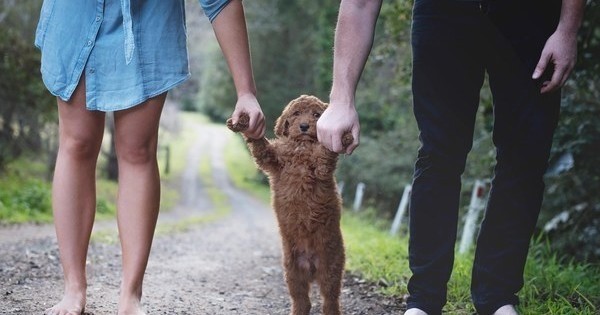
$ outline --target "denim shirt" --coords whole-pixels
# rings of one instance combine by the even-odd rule
[[[41,71],[44,83],[50,92],[65,101],[69,100],[83,75],[85,76],[86,98],[86,107],[90,110],[111,111],[125,109],[139,104],[174,87],[189,77],[189,72],[186,42],[185,9],[184,0],[87,0],[83,1],[61,0],[44,0],[36,33],[35,44],[42,52]],[[204,11],[211,22],[231,0],[199,0]]]

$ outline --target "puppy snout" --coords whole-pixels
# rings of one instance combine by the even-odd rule
[[[301,123],[300,125],[300,129],[303,133],[304,132],[308,131],[309,127],[309,124],[307,123]]]

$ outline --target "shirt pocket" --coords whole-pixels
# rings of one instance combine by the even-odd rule
[[[35,46],[41,49],[43,45],[48,26],[48,24],[52,17],[54,12],[54,5],[57,0],[44,0],[41,9],[39,21],[37,26],[35,38],[35,43],[34,41]]]

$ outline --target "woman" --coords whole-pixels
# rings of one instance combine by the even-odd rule
[[[114,111],[116,149],[119,168],[118,211],[117,219],[122,250],[122,264],[123,268],[117,314],[144,314],[141,303],[143,277],[147,264],[159,207],[160,184],[156,156],[159,119],[168,91],[189,77],[187,58],[183,0],[104,0],[88,1],[44,0],[36,36],[36,45],[42,52],[42,77],[49,91],[57,97],[59,117],[59,148],[53,184],[53,203],[54,219],[64,277],[64,296],[60,302],[47,310],[45,314],[82,314],[86,303],[86,257],[96,207],[95,170],[104,130],[105,111]],[[243,8],[240,0],[200,0],[201,4],[210,19],[233,76],[238,98],[232,117],[236,120],[241,111],[251,115],[250,127],[246,135],[253,138],[262,138],[265,128],[263,114],[255,96],[256,92],[251,67]]]

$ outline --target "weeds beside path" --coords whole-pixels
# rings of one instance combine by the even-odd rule
[[[149,314],[289,314],[289,301],[281,269],[279,237],[272,213],[268,205],[237,189],[230,183],[224,163],[223,151],[232,134],[223,126],[204,124],[186,118],[185,123],[195,135],[193,143],[186,148],[187,161],[185,168],[186,179],[181,181],[181,201],[172,211],[161,214],[145,280],[143,304]],[[53,228],[49,225],[16,227],[0,227],[0,314],[37,314],[60,299],[62,292],[62,278]],[[101,222],[103,237],[95,237],[88,254],[88,301],[87,312],[94,315],[115,314],[120,274],[120,249],[117,242],[109,241],[116,238],[113,221]],[[375,294],[375,288],[349,274],[345,280],[342,299],[345,314],[379,315],[400,313],[398,301]],[[312,314],[319,314],[318,296],[313,293],[314,306]]]

